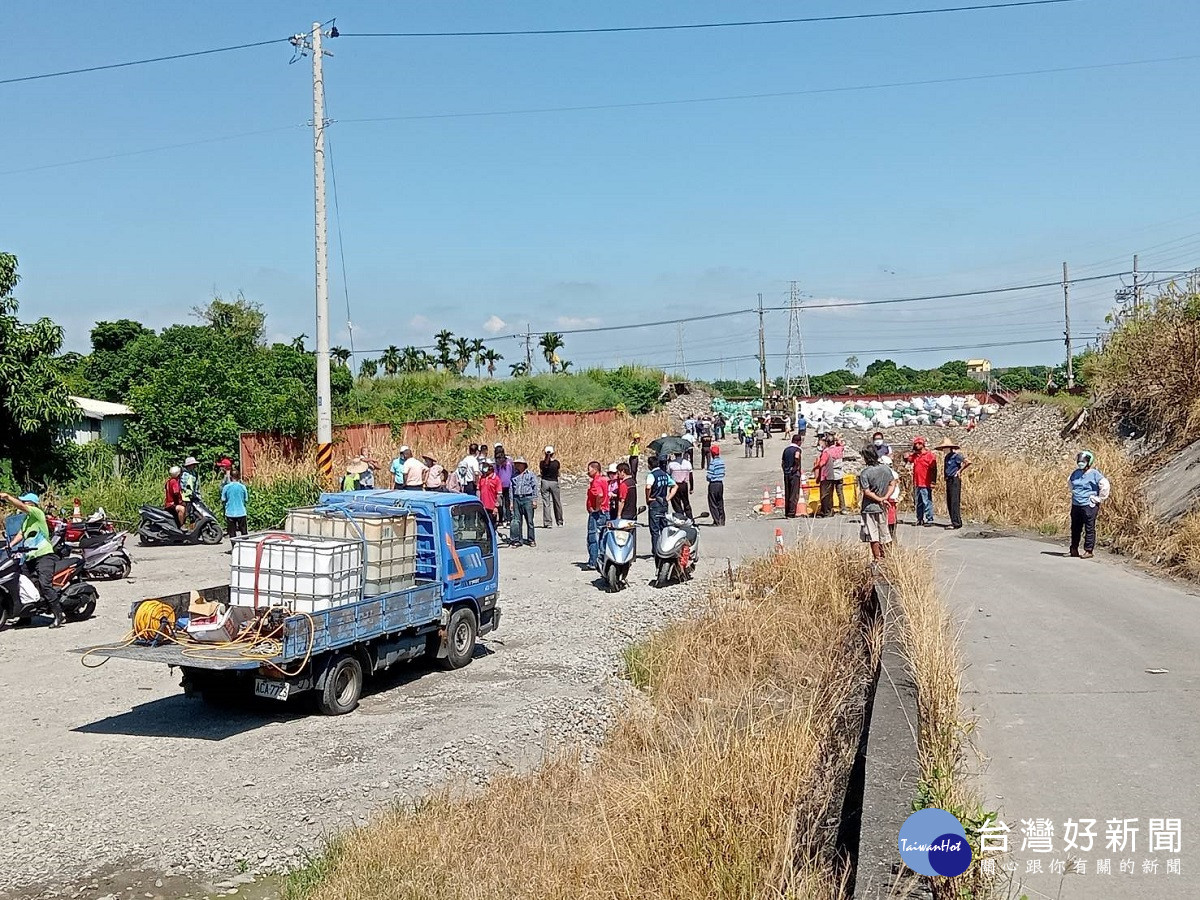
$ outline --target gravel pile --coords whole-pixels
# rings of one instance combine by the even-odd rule
[[[978,450],[993,453],[1015,453],[1049,462],[1057,462],[1074,456],[1081,446],[1077,440],[1064,440],[1059,436],[1067,424],[1061,411],[1057,407],[1028,403],[1007,405],[981,423],[973,433],[965,436],[962,443],[965,451]]]
[[[676,393],[674,385],[670,389],[670,399],[665,403],[663,411],[673,420],[683,421],[690,416],[694,417],[711,413],[711,405],[713,397],[707,390],[694,384],[689,383],[685,386],[689,393]]]

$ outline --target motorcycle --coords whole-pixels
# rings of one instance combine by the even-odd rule
[[[61,510],[60,517],[47,516],[49,527],[54,529],[61,524],[63,528],[62,537],[63,543],[72,548],[78,547],[82,539],[88,536],[110,536],[116,533],[116,526],[108,517],[103,507],[99,507],[93,514],[86,519],[72,518],[68,510]]]
[[[636,555],[636,530],[639,523],[632,519],[617,518],[608,520],[603,527],[600,539],[600,554],[597,566],[607,585],[609,592],[618,592],[626,587],[629,570]],[[638,513],[643,512],[646,507],[640,507]]]
[[[698,544],[698,530],[695,525],[695,521],[668,513],[663,516],[664,524],[653,551],[657,571],[655,586],[660,588],[675,580],[681,583],[690,579],[694,572],[696,562],[699,557]],[[709,513],[705,511],[695,518],[701,519],[709,517]]]
[[[36,615],[53,615],[49,603],[44,600],[34,582],[24,573],[19,556],[9,550],[0,561],[0,630],[12,620],[25,625]],[[95,587],[84,580],[82,557],[72,557],[65,559],[57,559],[53,583],[60,591],[60,600],[64,614],[69,621],[82,621],[91,617],[95,610],[99,596]]]
[[[124,547],[128,535],[124,533],[106,535],[102,534],[86,535],[80,540],[79,550],[82,556],[84,577],[93,580],[114,580],[128,577],[132,567],[132,561]]]
[[[180,527],[173,511],[153,506],[141,506],[138,532],[140,543],[144,545],[191,545],[198,544],[215,545],[221,543],[224,533],[215,516],[198,496],[190,505],[195,521],[189,526]]]

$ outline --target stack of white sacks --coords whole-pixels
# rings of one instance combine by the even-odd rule
[[[943,395],[939,397],[914,397],[900,400],[842,401],[827,399],[800,402],[800,408],[811,430],[852,430],[863,431],[884,430],[898,425],[956,427],[978,419],[983,414],[994,414],[998,408],[995,404],[984,404],[972,395]]]

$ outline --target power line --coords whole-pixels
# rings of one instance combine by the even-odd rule
[[[240,50],[249,49],[287,42],[291,39],[289,36],[275,39],[150,58],[29,75],[0,79],[0,85],[19,83],[138,66],[182,59],[198,57]]]
[[[578,28],[431,32],[341,32],[342,37],[397,38],[448,37],[545,36],[560,35],[674,31],[803,24],[859,20],[882,19],[1053,5],[1079,1],[1075,0],[1014,0],[1014,2],[1005,2],[953,7],[945,7],[866,13],[818,16],[782,19],[731,21],[661,25]]]
[[[721,95],[705,97],[568,106],[517,108],[504,110],[404,115],[347,119],[339,120],[343,124],[364,124],[405,121],[492,117],[567,112],[579,112],[711,103],[853,92],[980,81],[1115,68],[1200,59],[1200,54],[1185,55],[1113,62],[938,78],[746,94]]]

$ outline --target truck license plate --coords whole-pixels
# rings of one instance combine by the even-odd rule
[[[280,700],[286,700],[289,694],[290,684],[286,682],[281,682],[273,681],[257,677],[255,685],[255,696]]]

